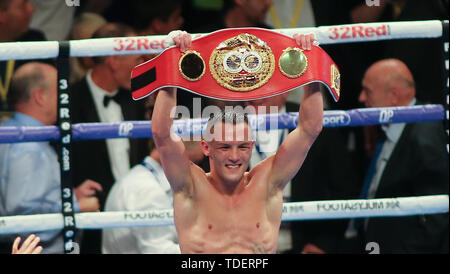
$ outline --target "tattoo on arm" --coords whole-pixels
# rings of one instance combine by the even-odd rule
[[[253,247],[252,250],[254,254],[269,254],[269,250],[266,249],[262,244],[258,243],[253,243]]]

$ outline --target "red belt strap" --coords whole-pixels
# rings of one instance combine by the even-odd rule
[[[164,87],[178,87],[200,95],[216,99],[238,101],[261,99],[281,94],[312,82],[321,82],[328,88],[334,100],[338,102],[340,95],[340,74],[336,65],[326,52],[318,46],[312,46],[311,50],[301,50],[294,39],[279,33],[270,30],[255,28],[241,28],[220,30],[192,41],[192,46],[184,53],[174,46],[167,49],[155,58],[137,66],[133,69],[131,77],[132,97],[136,100],[141,99]]]

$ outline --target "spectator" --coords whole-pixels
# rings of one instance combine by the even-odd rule
[[[30,29],[30,23],[31,17],[35,9],[33,5],[28,1],[26,0],[0,0],[0,42],[23,41],[30,41],[25,38],[33,38],[37,40],[43,40],[44,36],[41,32]]]
[[[83,0],[85,1],[80,1],[80,5],[77,9],[77,13],[88,12],[95,13],[103,15],[108,8],[108,7],[112,5],[112,2],[116,2],[116,0]],[[106,20],[110,22],[109,18]],[[124,3],[123,0],[122,3]]]
[[[369,167],[361,193],[360,198],[364,199],[419,196],[449,193],[449,167],[448,154],[446,150],[446,135],[441,122],[426,122],[420,123],[383,125],[378,144]],[[346,237],[359,245],[355,247],[363,248],[369,242],[376,242],[380,247],[380,253],[438,253],[444,250],[448,250],[448,232],[448,214],[435,214],[393,218],[380,218],[352,219],[346,232]],[[416,92],[414,79],[411,72],[405,64],[397,59],[384,59],[373,64],[366,72],[362,81],[363,88],[359,100],[368,107],[413,106],[421,103],[415,98]]]
[[[377,53],[379,57],[367,64],[370,64],[381,58],[393,58],[398,59],[405,63],[411,71],[415,80],[416,88],[416,96],[419,101],[430,103],[445,103],[445,97],[442,91],[445,87],[445,81],[442,42],[440,38],[433,39],[427,38],[421,39],[409,39],[386,41],[376,43],[381,46]],[[448,0],[415,1],[411,0],[396,0],[392,1],[380,0],[378,5],[368,6],[363,0],[354,0],[355,5],[349,13],[352,23],[399,21],[432,20],[448,20],[448,13],[449,11]],[[427,48],[429,54],[423,54],[417,55],[417,49],[422,49]],[[365,68],[359,72],[363,74]],[[360,77],[354,77],[356,80]],[[355,95],[353,100],[357,99]]]
[[[404,62],[412,72],[416,83],[416,96],[419,101],[433,103],[444,103],[444,97],[442,91],[445,86],[443,55],[441,38],[433,39],[425,38],[423,39],[409,39],[373,42],[364,45],[363,48],[359,43],[324,46],[338,65],[342,74],[341,85],[343,92],[339,103],[334,106],[339,109],[349,109],[359,107],[358,97],[361,87],[358,79],[362,79],[364,72],[372,63],[382,58],[396,58]],[[342,2],[327,0],[317,0],[312,3],[316,14],[317,25],[335,25],[357,23],[426,20],[448,20],[448,0],[432,0],[428,1],[398,0],[391,1],[385,0],[380,0],[378,5],[369,5],[363,0],[353,0]],[[427,48],[429,54],[417,54],[417,49]]]
[[[346,91],[341,94],[339,102],[329,104],[330,108],[342,110],[352,109],[359,107],[358,96],[361,89],[360,82],[364,72],[370,64],[379,59],[384,49],[382,42],[372,42],[363,44],[357,43],[348,43],[332,45],[323,45],[323,47],[333,59],[338,66],[341,73],[341,90]],[[367,6],[365,0],[349,0],[345,1],[323,0],[315,0],[311,3],[313,8],[315,20],[317,26],[328,26],[357,23],[361,23],[355,20],[359,20],[384,21],[389,21],[388,10],[381,12],[379,7],[375,6]],[[360,6],[364,6],[364,10],[358,9]],[[363,16],[368,14],[373,16]],[[358,59],[358,63],[353,61]],[[361,132],[356,135],[360,136]]]
[[[416,83],[416,96],[418,100],[428,103],[441,104],[445,104],[445,95],[446,83],[444,57],[442,42],[441,38],[433,39],[417,39],[397,40],[387,41],[385,44],[385,51],[384,58],[395,58],[400,60],[406,64],[411,71]],[[449,0],[415,1],[411,0],[391,1],[393,8],[392,19],[388,21],[405,21],[428,20],[449,20]],[[427,49],[425,54],[417,54],[417,50]]]
[[[309,0],[302,1],[290,0],[284,0],[280,1],[275,0],[266,17],[266,23],[277,28],[284,28],[307,27],[316,27],[314,10],[313,7],[313,1]]]
[[[223,0],[210,0],[206,1],[190,0],[183,0],[182,14],[185,20],[183,24],[183,29],[190,33],[194,33],[194,30],[211,22],[217,20],[218,17],[222,16],[222,10],[224,5]]]
[[[93,13],[82,13],[77,16],[74,21],[71,33],[71,39],[74,40],[86,39],[90,39],[98,29],[106,24],[107,22],[101,15]],[[71,69],[70,82],[73,83],[78,81],[85,77],[88,70],[94,67],[94,61],[92,57],[81,57],[77,58],[70,58]]]
[[[137,0],[129,2],[129,10],[132,15],[130,24],[136,29],[139,35],[164,35],[168,34],[172,31],[180,29],[184,21],[184,20],[181,14],[182,8],[182,1],[178,0],[168,0],[163,2],[155,0]],[[193,99],[199,97],[187,91],[182,91],[177,94],[179,105],[186,106],[193,114]],[[144,59],[151,59],[155,57],[155,55],[146,55]],[[201,109],[205,106],[202,101],[200,107]]]
[[[152,0],[136,0],[128,2],[113,0],[105,10],[104,15],[106,19],[111,22],[120,22],[132,26],[136,31],[137,35],[166,35],[172,31],[180,29],[184,21],[182,14],[182,0],[168,0],[164,1]],[[186,92],[179,92],[179,99],[180,105],[187,106],[191,111],[193,107],[192,101],[194,97],[192,94],[186,91]],[[154,58],[156,55],[145,55],[146,60]]]
[[[35,9],[33,5],[27,0],[0,0],[0,42],[32,41],[41,41],[46,39],[43,33],[37,30],[30,29],[30,23],[31,17]],[[27,61],[23,60],[18,61],[14,60],[10,60],[6,61],[0,61],[0,111],[8,111],[12,110],[12,106],[7,106],[7,97],[13,73],[16,69]]]
[[[75,12],[77,8],[76,6],[68,6],[67,1],[55,0],[47,0],[43,1],[37,0],[29,0],[33,5],[35,7],[35,11],[32,16],[30,25],[32,29],[37,29],[45,33],[48,40],[54,40],[58,41],[67,40],[69,35],[70,30],[72,26],[73,21]]]
[[[167,0],[163,1],[153,0],[136,0],[130,2],[132,14],[132,25],[137,31],[139,35],[164,35],[174,30],[180,29],[184,21],[184,20],[181,14],[182,6],[182,0]]]
[[[71,91],[72,95],[71,101],[72,107],[72,123],[99,122],[120,122],[130,120],[144,120],[144,112],[142,102],[134,102],[129,91],[131,70],[137,65],[143,61],[142,55],[124,55],[118,56],[95,57],[95,65],[82,80],[72,85]],[[100,207],[103,211],[106,198],[114,182],[119,180],[129,171],[130,167],[141,162],[149,152],[147,143],[145,139],[132,139],[123,138],[119,139],[113,139],[78,142],[73,144],[72,162],[74,183],[78,184],[88,178],[99,181],[103,188],[103,192],[99,195]],[[109,23],[99,29],[93,38],[132,36],[137,34],[129,27],[122,24]],[[81,253],[101,253],[101,230],[85,230],[81,247]]]
[[[89,2],[85,9],[88,10],[96,11],[101,14],[109,22],[127,24],[137,31],[138,35],[158,35],[167,34],[172,30],[179,29],[183,23],[184,20],[181,14],[183,0],[168,0],[164,1],[150,0],[137,0],[126,2],[118,0],[110,0],[109,3],[105,3],[96,7],[89,7]]]
[[[54,213],[61,213],[60,170],[56,153],[48,142],[31,143],[0,144],[0,216]],[[8,101],[15,110],[13,117],[1,126],[42,126],[55,124],[57,117],[57,76],[56,69],[49,65],[35,62],[30,62],[20,67],[13,75],[11,91],[8,95]],[[75,191],[74,207],[76,212],[96,211],[99,207],[97,198],[91,197],[92,192],[101,190],[101,186],[95,182],[86,179]],[[63,244],[62,229],[38,233],[46,253],[63,253]],[[2,235],[0,242],[7,242],[13,239],[13,235]]]
[[[206,33],[221,29],[230,28],[247,27],[251,27],[272,28],[265,24],[264,21],[267,13],[272,4],[272,0],[249,0],[245,1],[241,0],[224,0],[223,16],[219,17],[216,21],[206,25],[194,31],[200,33]]]
[[[184,20],[181,14],[182,6],[182,0],[167,0],[162,2],[157,0],[137,0],[129,2],[129,6],[132,16],[132,25],[139,35],[167,35],[172,31],[180,29],[184,21]],[[181,93],[180,105],[192,106],[192,101],[193,95],[187,91]],[[145,59],[148,60],[157,56],[155,55],[145,55]]]
[[[98,29],[106,24],[107,22],[101,15],[94,13],[85,12],[87,13],[82,13],[75,18],[72,28],[71,35],[71,39],[79,40],[80,39],[87,39],[91,38]]]

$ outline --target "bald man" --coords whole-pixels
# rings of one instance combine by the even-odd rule
[[[365,184],[367,191],[362,191],[362,198],[370,199],[445,194],[449,194],[449,169],[448,154],[446,150],[446,135],[441,122],[406,123],[383,125],[381,128],[385,135],[384,142],[379,143],[380,155],[374,160],[375,168],[374,176],[366,176]],[[358,225],[356,221],[352,220],[346,234],[347,238],[360,237],[362,247],[371,242],[377,242],[380,248],[380,253],[436,253],[448,251],[448,214],[435,214],[393,218],[380,218],[366,219]],[[359,100],[368,107],[382,107],[411,106],[419,104],[415,98],[415,84],[412,74],[406,65],[398,59],[386,59],[374,63],[366,72],[362,81],[362,90]]]
[[[57,155],[48,142],[30,142],[26,143],[0,144],[0,216],[40,214],[61,212],[60,171]],[[12,117],[0,126],[43,126],[55,124],[57,117],[57,73],[55,67],[42,63],[32,62],[19,67],[13,76],[11,89],[8,95],[8,101],[15,111]],[[98,199],[90,196],[97,190],[101,191],[101,186],[95,182],[88,180],[74,191],[77,199],[74,203],[75,210],[84,212],[99,210]],[[40,238],[45,253],[63,253],[63,240],[60,229],[35,234]],[[9,254],[12,241],[16,235],[0,235],[0,243],[5,244]],[[23,239],[27,235],[21,235]]]
[[[415,84],[412,74],[406,65],[402,61],[395,59],[386,59],[381,61],[374,63],[366,72],[362,82],[363,89],[358,100],[363,103],[368,107],[379,107],[402,106],[407,106],[415,99]]]

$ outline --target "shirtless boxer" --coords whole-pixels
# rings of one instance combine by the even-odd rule
[[[318,83],[306,85],[299,113],[299,122],[297,128],[286,137],[275,155],[266,159],[253,168],[250,172],[246,172],[254,144],[251,130],[243,114],[239,113],[227,113],[216,116],[207,123],[212,137],[201,141],[202,151],[209,159],[211,170],[208,174],[198,166],[189,161],[182,140],[171,129],[172,125],[171,110],[176,107],[176,88],[167,88],[160,90],[157,96],[152,121],[152,131],[154,140],[160,154],[163,167],[174,194],[174,219],[182,253],[276,253],[277,243],[282,214],[283,200],[282,195],[284,186],[299,170],[311,146],[322,129],[323,109],[322,97]],[[295,35],[298,44],[306,50],[310,49],[314,35]],[[183,52],[191,45],[190,35],[185,34],[173,39]]]

